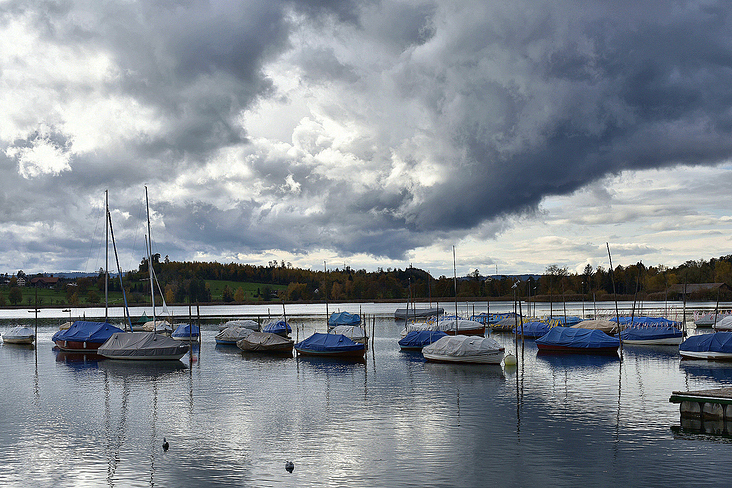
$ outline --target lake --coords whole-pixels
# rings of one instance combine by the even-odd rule
[[[518,367],[429,364],[418,354],[400,352],[397,342],[402,326],[389,316],[396,304],[370,309],[375,315],[373,344],[364,363],[243,355],[237,348],[215,346],[216,323],[203,326],[201,346],[178,362],[162,364],[134,364],[74,356],[52,350],[51,338],[58,324],[42,323],[36,349],[3,344],[0,350],[3,390],[0,400],[0,486],[248,486],[347,487],[620,486],[728,486],[732,468],[732,441],[726,438],[675,431],[679,423],[679,406],[668,401],[672,391],[703,389],[732,384],[732,364],[680,361],[676,347],[625,346],[622,358],[578,355],[539,355],[532,340],[516,347],[511,334],[492,334],[510,352],[518,352]],[[292,319],[300,339],[325,326],[322,319],[298,315]],[[0,333],[8,329],[10,322],[34,322],[24,310],[0,323]],[[284,467],[288,459],[295,463],[291,474]],[[161,448],[164,436],[171,446],[167,453]]]

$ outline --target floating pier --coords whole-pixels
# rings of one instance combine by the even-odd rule
[[[702,433],[728,436],[732,435],[732,387],[714,389],[682,392],[677,390],[673,392],[668,402],[680,404],[681,429]]]

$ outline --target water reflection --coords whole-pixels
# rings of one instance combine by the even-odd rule
[[[107,359],[107,360],[99,362],[98,368],[113,376],[125,379],[145,379],[158,378],[178,374],[187,369],[187,366],[182,361],[136,361],[114,360]]]
[[[64,364],[74,369],[79,370],[90,369],[97,368],[100,361],[107,360],[104,356],[92,353],[79,353],[67,352],[54,348],[54,352],[56,357],[56,362]]]
[[[570,354],[554,353],[543,351],[537,351],[537,358],[540,362],[544,362],[555,368],[569,368],[592,369],[602,369],[610,365],[616,365],[621,361],[618,355],[602,355],[574,353]]]
[[[681,360],[679,366],[680,370],[690,375],[698,378],[709,379],[722,383],[728,384],[732,383],[732,363],[714,361],[700,360],[695,360],[687,361]]]

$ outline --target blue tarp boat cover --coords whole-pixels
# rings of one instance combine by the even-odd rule
[[[672,326],[634,326],[623,330],[620,335],[623,340],[649,340],[682,337],[683,333],[680,329]]]
[[[400,339],[398,342],[401,347],[412,348],[416,348],[423,347],[432,343],[448,335],[442,331],[420,330],[413,330],[407,334],[404,338]]]
[[[279,320],[268,323],[262,330],[264,332],[278,334],[288,334],[292,332],[292,329],[288,323],[283,320]]]
[[[552,325],[556,325],[568,327],[578,324],[584,320],[577,316],[552,316],[546,321]]]
[[[679,351],[706,352],[732,353],[732,332],[715,332],[717,333],[693,335],[689,337],[679,345]]]
[[[302,350],[312,351],[321,353],[355,351],[362,350],[365,348],[364,344],[356,343],[345,336],[340,334],[335,334],[315,333],[301,342],[294,345],[295,349],[299,351]]]
[[[331,314],[328,320],[328,326],[333,327],[340,325],[358,325],[362,322],[359,314],[352,314],[348,312],[339,312]]]
[[[482,313],[470,316],[470,320],[476,321],[482,324],[496,324],[502,320],[509,318],[513,318],[519,315],[512,312],[506,313]],[[522,317],[518,317],[519,322]]]
[[[524,337],[535,338],[541,337],[547,333],[551,327],[551,325],[545,322],[532,321],[523,324],[523,329],[522,328],[521,324],[513,329],[513,333],[521,334],[522,330],[523,330],[523,335]]]
[[[75,321],[69,329],[60,331],[53,335],[53,340],[73,341],[82,342],[103,343],[115,333],[125,331],[106,322]]]
[[[190,337],[198,337],[200,334],[200,330],[198,326],[189,324],[181,324],[176,327],[175,331],[170,335],[173,337],[183,338]]]
[[[627,326],[633,324],[633,325],[656,326],[677,326],[681,324],[662,317],[653,317],[639,316],[637,317],[621,316],[619,322],[617,316],[609,319],[614,322],[618,322],[622,325]]]
[[[599,330],[593,329],[584,329],[565,327],[553,327],[543,336],[536,340],[536,344],[541,344],[549,346],[555,346],[590,349],[619,347],[619,339],[611,336]]]

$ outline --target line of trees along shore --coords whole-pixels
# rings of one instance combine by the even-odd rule
[[[175,262],[156,254],[151,261],[167,303],[247,302],[277,300],[295,301],[392,300],[407,300],[410,296],[418,301],[456,297],[453,277],[434,277],[422,269],[411,267],[403,269],[354,270],[347,266],[324,271],[296,268],[283,261],[271,261],[266,265],[207,262]],[[710,300],[732,300],[732,255],[708,260],[688,261],[676,267],[646,266],[640,262],[629,266],[618,266],[610,271],[601,266],[594,268],[588,264],[580,274],[558,265],[548,266],[542,275],[496,276],[484,277],[477,268],[467,276],[458,278],[457,297],[465,299],[509,299],[517,296],[539,300],[612,299],[614,291],[620,298],[650,300],[677,299],[679,294],[667,292],[675,284],[724,283],[728,286],[709,291],[700,291],[691,299]],[[98,303],[103,300],[104,272],[101,268],[98,276],[59,281],[58,287],[64,287],[67,304]],[[137,270],[126,273],[123,280],[129,303],[150,303],[148,260],[143,258]],[[0,293],[0,305],[21,303],[23,297],[15,290],[11,279],[10,290]],[[122,295],[118,279],[109,279],[109,291]]]

